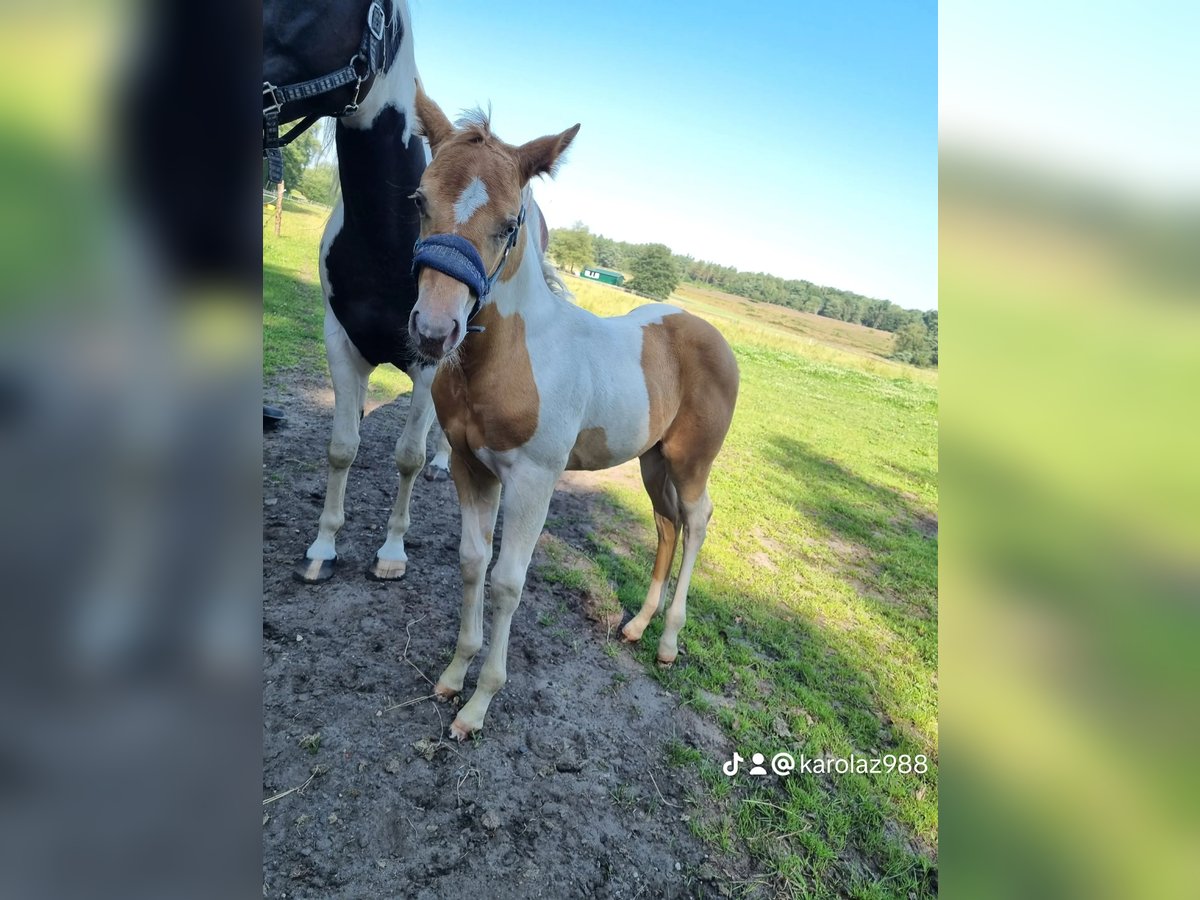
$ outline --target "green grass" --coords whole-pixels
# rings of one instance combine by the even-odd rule
[[[662,620],[656,618],[634,652],[683,701],[714,715],[744,755],[783,751],[836,757],[925,754],[931,760],[929,773],[774,777],[752,785],[726,779],[715,760],[693,761],[725,818],[696,826],[718,847],[735,838],[747,846],[782,894],[798,896],[900,897],[929,895],[937,842],[937,375],[823,347],[773,331],[695,309],[727,333],[739,363],[743,382],[733,425],[709,485],[716,510],[690,593],[682,663],[664,672],[653,667]],[[614,587],[624,608],[637,611],[648,587],[654,534],[648,501],[639,487],[616,484],[606,490],[615,511],[611,522],[592,535],[588,556]],[[623,292],[570,279],[581,304],[602,315],[620,314],[641,301]]]
[[[656,618],[632,652],[663,685],[723,729],[745,758],[754,752],[839,756],[928,755],[928,773],[725,778],[721,763],[676,740],[666,746],[664,763],[693,770],[703,788],[686,810],[690,829],[717,850],[748,849],[762,881],[782,897],[932,897],[937,843],[937,409],[937,374],[874,358],[862,348],[786,328],[774,310],[768,318],[735,315],[737,305],[695,297],[689,305],[727,334],[741,368],[742,387],[733,427],[712,475],[710,489],[716,510],[691,588],[680,661],[668,671],[654,665],[661,620]],[[543,536],[540,576],[582,593],[594,617],[611,621],[613,604],[638,610],[648,587],[654,534],[648,501],[640,488],[615,482],[604,498],[613,513],[595,529],[583,554],[554,536]],[[290,367],[320,373],[321,300],[314,273],[321,218],[287,208],[283,236],[276,240],[264,214],[264,364],[269,374]],[[603,315],[618,315],[643,301],[619,290],[568,278],[581,306]],[[539,625],[554,631],[559,615],[551,611]]]

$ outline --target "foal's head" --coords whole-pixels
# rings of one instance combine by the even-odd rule
[[[413,196],[421,218],[421,238],[415,262],[419,269],[419,295],[409,320],[409,335],[420,355],[436,361],[457,348],[467,334],[467,320],[478,305],[485,302],[492,283],[510,266],[514,271],[522,253],[519,243],[524,215],[521,193],[532,177],[550,173],[580,128],[578,124],[557,135],[541,137],[518,147],[503,142],[492,133],[487,119],[481,115],[468,118],[456,128],[418,86],[415,109],[434,156]]]

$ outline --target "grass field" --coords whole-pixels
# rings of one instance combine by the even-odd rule
[[[716,511],[692,586],[680,665],[662,672],[653,665],[662,620],[656,618],[633,653],[664,686],[721,726],[744,757],[786,751],[812,758],[925,754],[929,772],[726,778],[717,761],[678,741],[670,746],[666,763],[695,769],[707,790],[689,810],[691,828],[717,848],[744,847],[751,853],[768,889],[783,896],[922,897],[936,894],[938,711],[937,692],[938,375],[872,357],[869,336],[820,340],[790,321],[801,314],[683,290],[678,301],[716,324],[729,338],[741,368],[742,387],[732,430],[712,476],[711,491]],[[288,207],[280,240],[264,222],[264,365],[268,374],[290,367],[321,371],[321,304],[314,271],[321,216]],[[586,558],[544,565],[539,575],[577,586],[597,580],[628,609],[638,610],[647,589],[653,553],[650,505],[640,489],[616,479],[605,489],[616,513],[591,536]],[[642,301],[622,291],[567,278],[581,306],[603,315],[621,314]],[[401,374],[383,374],[374,385],[381,392],[408,382]]]
[[[844,322],[814,314],[794,310],[779,305],[755,302],[712,288],[689,284],[678,286],[674,296],[694,311],[703,310],[728,321],[761,326],[766,330],[780,332],[789,337],[809,339],[812,343],[831,345],[854,353],[867,354],[883,359],[889,357],[894,347],[895,337],[891,333],[849,322]]]

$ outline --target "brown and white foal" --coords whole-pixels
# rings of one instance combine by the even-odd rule
[[[500,141],[481,118],[456,128],[419,88],[415,108],[434,155],[414,198],[420,212],[422,238],[451,235],[448,242],[468,240],[496,281],[466,328],[477,298],[464,281],[431,267],[420,269],[418,300],[409,322],[410,337],[421,354],[441,361],[432,388],[438,417],[453,449],[451,469],[461,504],[462,618],[456,653],[435,688],[442,700],[461,692],[468,667],[482,645],[484,584],[503,487],[504,536],[491,581],[493,606],[491,645],[475,691],[450,727],[458,740],[481,728],[489,703],[504,684],[510,626],[557,479],[565,469],[604,469],[638,457],[657,525],[658,547],[649,591],[641,611],[622,629],[626,640],[638,641],[654,613],[663,606],[679,533],[684,538],[681,570],[657,651],[661,664],[675,662],[691,576],[713,508],[705,484],[730,424],[738,391],[738,370],[730,347],[712,325],[668,304],[648,304],[618,318],[600,318],[572,304],[549,287],[534,243],[541,224],[528,187],[531,177],[550,173],[580,126],[515,147]]]

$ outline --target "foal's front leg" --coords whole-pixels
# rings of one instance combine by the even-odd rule
[[[490,646],[474,693],[451,725],[451,735],[460,741],[481,728],[490,702],[507,681],[507,652],[511,621],[520,601],[530,560],[547,515],[549,504],[559,472],[533,468],[513,469],[504,481],[504,534],[498,560],[492,572],[492,630]]]
[[[462,523],[460,546],[460,564],[463,583],[463,598],[458,641],[453,659],[438,680],[435,690],[438,699],[446,702],[461,691],[466,673],[474,657],[481,647],[483,634],[482,624],[486,569],[492,555],[494,529],[500,502],[500,480],[477,465],[473,469],[463,453],[455,453],[451,458],[451,470],[459,498]]]

